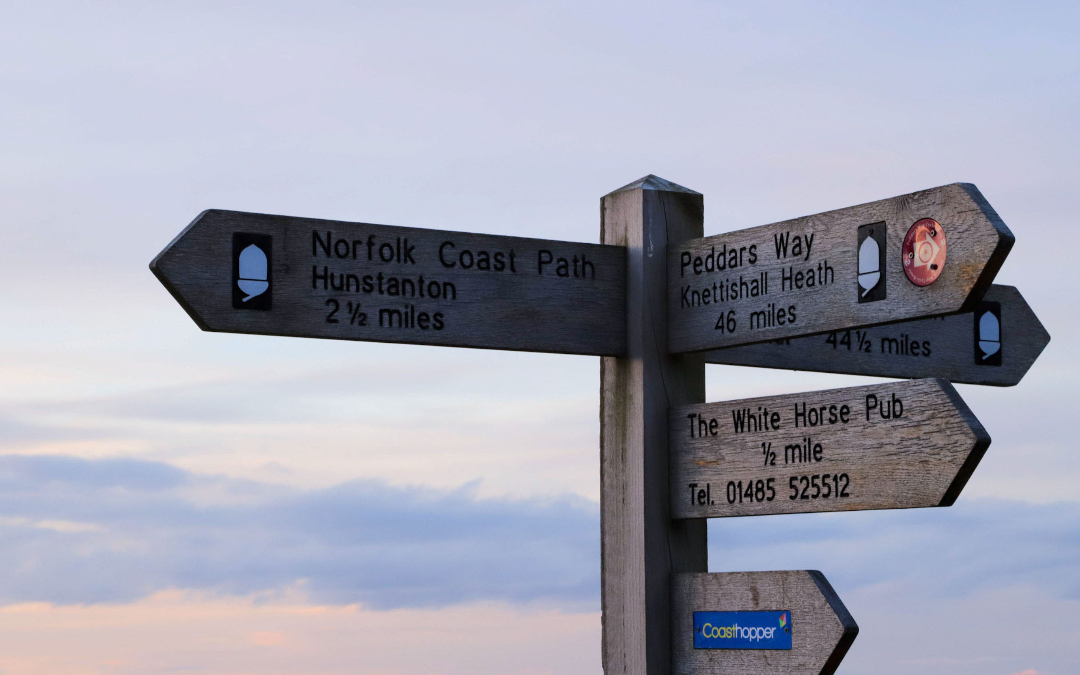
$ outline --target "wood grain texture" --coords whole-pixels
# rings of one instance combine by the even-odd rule
[[[598,355],[618,355],[625,352],[625,250],[611,246],[212,210],[200,214],[151,264],[151,269],[203,330],[242,333]],[[238,310],[233,307],[233,233],[272,235],[271,311]],[[364,325],[348,310],[359,303]],[[331,317],[335,301],[341,309]],[[389,253],[390,260],[385,263],[380,255]]]
[[[954,502],[991,441],[985,430],[946,380],[923,379],[754,399],[673,407],[670,414],[672,469],[672,512],[676,518],[720,517],[788,513],[948,506]],[[736,419],[747,412],[766,416],[769,425],[751,423],[748,417],[738,433]],[[794,476],[797,493],[792,499],[791,481]],[[746,495],[746,485],[754,485],[750,495]],[[815,426],[813,410],[821,416]]]
[[[832,675],[858,634],[858,626],[823,575],[816,571],[773,571],[674,575],[672,581],[673,617],[673,674],[683,675]],[[792,649],[780,651],[694,649],[693,612],[698,611],[761,611],[765,610],[787,610],[791,611]]]
[[[880,201],[696,240],[673,248],[669,253],[669,344],[673,352],[713,349],[957,312],[973,307],[987,290],[1012,245],[1014,237],[973,184],[953,184]],[[909,228],[921,218],[934,218],[944,226],[948,253],[939,279],[927,286],[916,286],[905,277],[900,250]],[[860,302],[858,255],[859,227],[884,222],[886,229],[883,276],[883,299]],[[725,251],[726,268],[717,272],[707,261]],[[809,251],[802,238],[796,256],[795,237],[807,238],[813,235]],[[786,255],[776,247],[787,235]],[[703,260],[695,271],[695,261]]]
[[[666,248],[673,243],[702,234],[702,196],[651,175],[604,197],[601,202],[602,242],[626,248],[628,262],[626,316],[628,353],[624,358],[601,358],[601,490],[603,665],[606,674],[655,675],[670,673],[670,573],[707,570],[706,520],[672,521],[669,510],[668,407],[704,401],[704,364],[700,356],[669,356],[666,343]]]
[[[1017,289],[1010,286],[992,285],[977,308],[991,302],[1000,304],[1000,359],[988,359],[977,344],[975,321],[979,310],[939,317],[901,322],[892,324],[754,344],[707,352],[705,358],[710,363],[899,378],[941,377],[955,383],[1007,386],[1018,384],[1049,342],[1050,336]]]

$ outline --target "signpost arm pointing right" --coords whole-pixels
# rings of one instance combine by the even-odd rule
[[[859,627],[822,572],[810,570],[790,571],[746,572],[674,575],[672,581],[674,632],[673,675],[833,675],[859,632]],[[739,626],[761,625],[755,614],[785,614],[783,625],[773,624],[773,635],[786,633],[786,644],[763,645],[764,640],[743,645],[695,644],[696,630],[694,614],[722,610]],[[723,637],[738,637],[729,632]]]
[[[669,252],[669,344],[674,353],[723,348],[973,310],[989,287],[1015,240],[1012,234],[974,185],[958,183],[795,219],[684,242]]]
[[[710,363],[912,379],[938,377],[957,383],[1014,387],[1023,378],[1050,340],[1050,336],[1018,290],[1010,286],[992,285],[974,311],[941,317],[917,319],[882,326],[858,328],[715,350],[706,353],[706,361]]]

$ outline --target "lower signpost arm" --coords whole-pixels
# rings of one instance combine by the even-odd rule
[[[658,675],[671,672],[671,579],[673,573],[708,572],[706,519],[673,520],[670,513],[668,439],[668,408],[674,406],[705,402],[704,360],[699,355],[669,355],[667,341],[667,250],[674,244],[703,236],[703,195],[651,175],[604,197],[601,203],[601,243],[627,247],[627,355],[601,358],[601,492],[603,652],[605,674]]]

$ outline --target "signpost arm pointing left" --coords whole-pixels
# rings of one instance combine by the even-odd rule
[[[605,672],[611,675],[666,675],[671,669],[671,574],[685,572],[707,572],[706,519],[676,520],[671,519],[668,447],[668,407],[705,402],[705,367],[701,355],[669,355],[667,341],[667,248],[680,242],[703,236],[702,195],[650,175],[604,197],[601,203],[602,243],[627,247],[626,321],[627,356],[601,358],[601,483],[603,660]]]
[[[250,213],[212,209],[203,212],[152,261],[150,269],[204,331],[596,355],[622,355],[625,351],[625,249],[615,246]]]

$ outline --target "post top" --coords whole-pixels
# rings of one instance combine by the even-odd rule
[[[649,174],[608,194],[614,194],[619,192],[637,189],[687,193],[692,194],[698,194],[697,192],[654,175]]]

